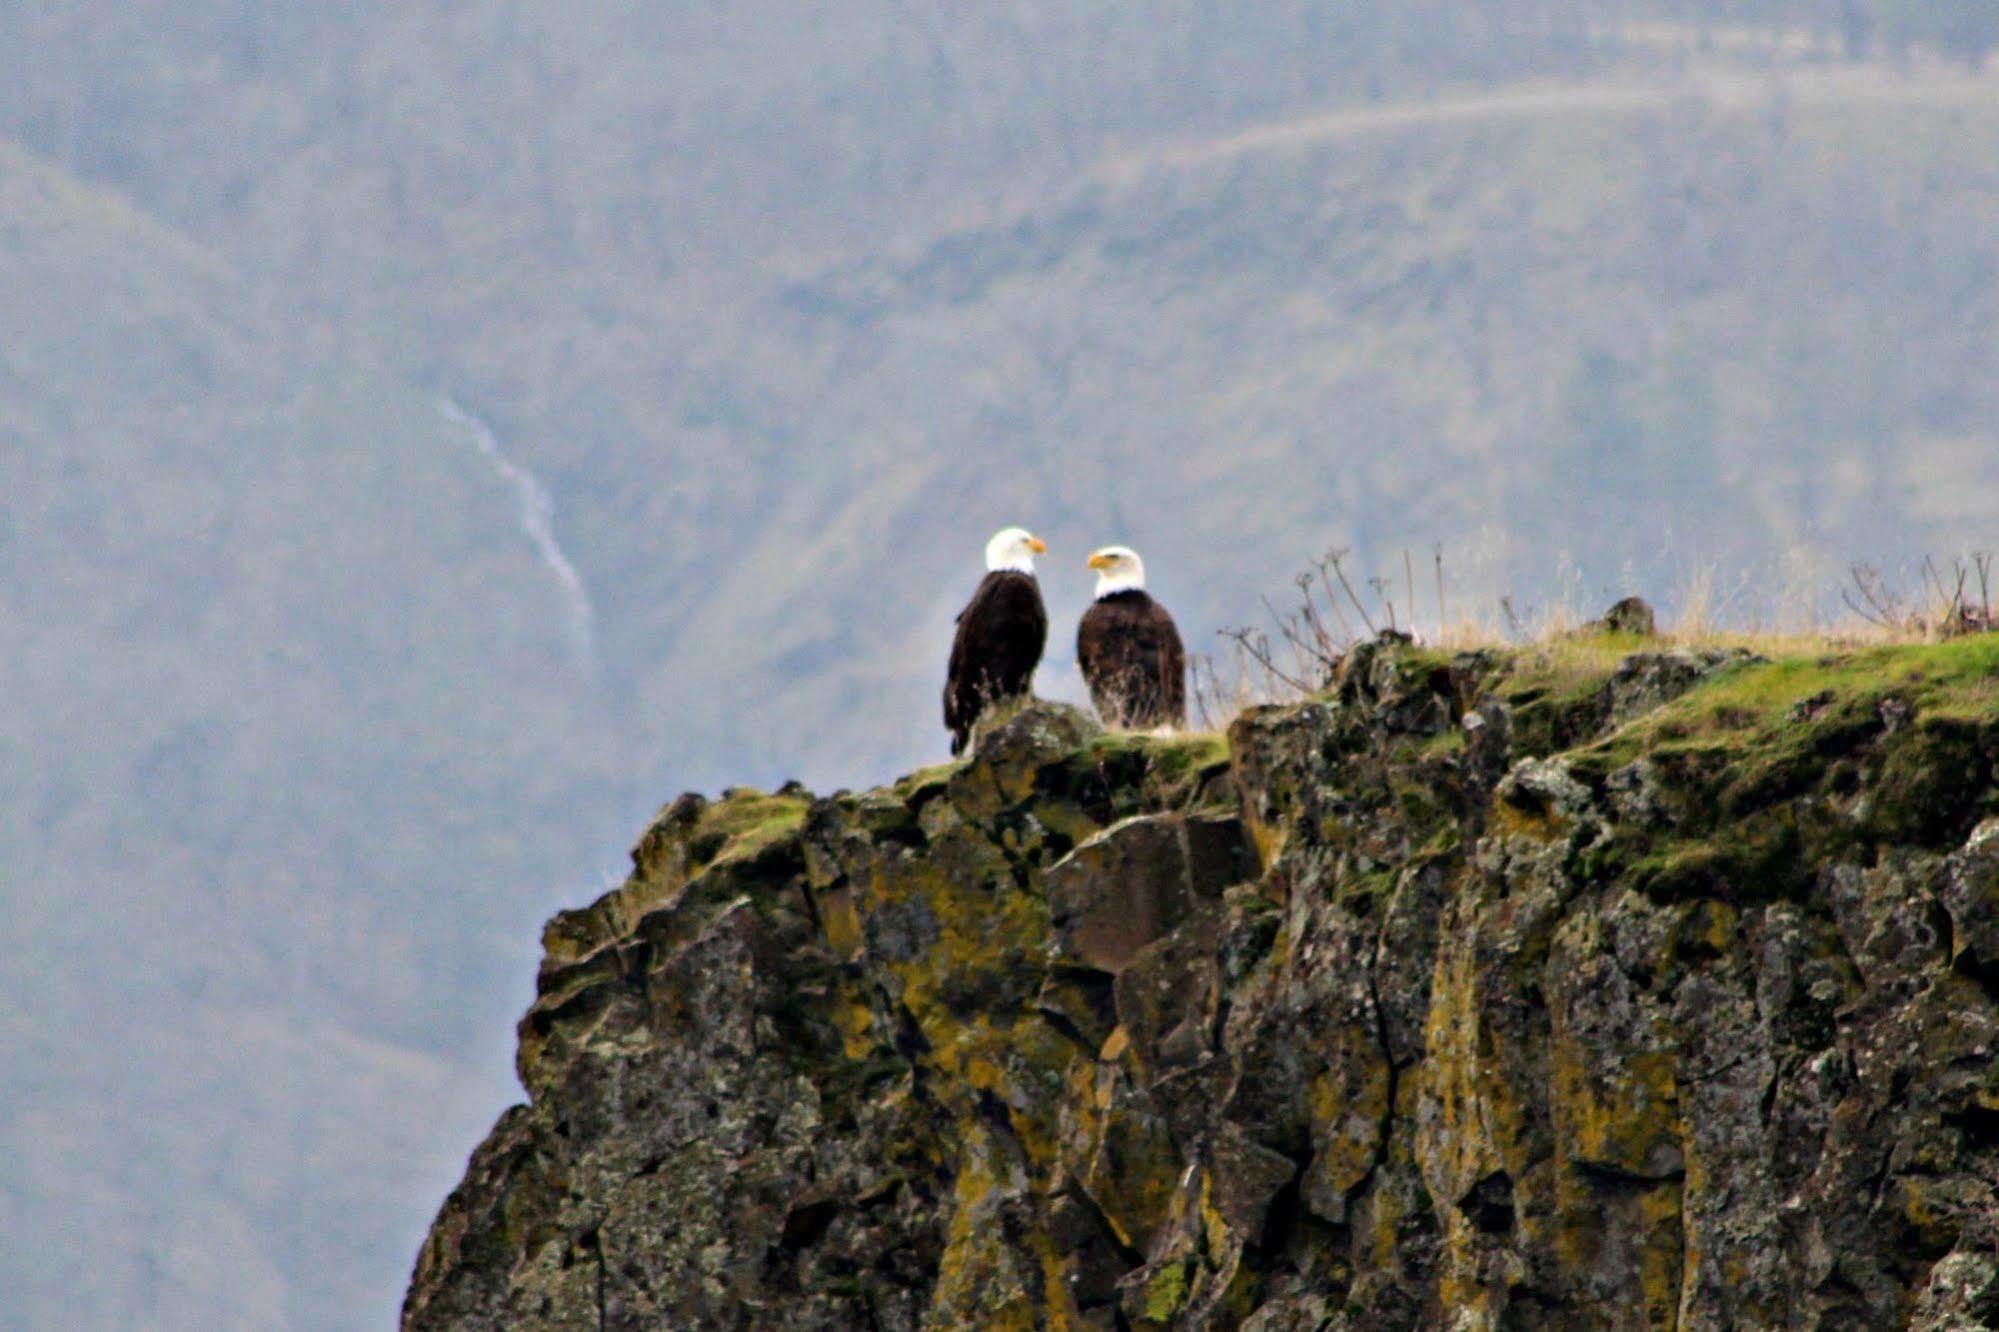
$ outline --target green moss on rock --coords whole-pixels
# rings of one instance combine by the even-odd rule
[[[983,730],[978,754],[875,791],[818,801],[798,789],[676,800],[641,838],[626,885],[550,923],[538,1000],[521,1024],[520,1067],[532,1100],[501,1120],[427,1240],[404,1314],[410,1329],[689,1326],[1287,1327],[1338,1318],[1364,1328],[1839,1325],[1949,1329],[1982,1325],[1999,1272],[1999,892],[1999,638],[1763,660],[1589,636],[1532,649],[1453,654],[1380,643],[1357,653],[1323,697],[1245,714],[1222,736],[1104,734],[1072,709],[1027,707]]]

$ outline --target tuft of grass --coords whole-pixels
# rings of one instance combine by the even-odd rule
[[[697,859],[712,864],[749,860],[771,845],[796,832],[802,826],[811,803],[810,795],[785,793],[771,794],[739,787],[706,809],[689,842]]]
[[[1431,556],[1433,582],[1416,576],[1417,561],[1405,554],[1398,577],[1361,578],[1348,568],[1346,551],[1330,551],[1294,580],[1297,592],[1287,606],[1264,600],[1267,625],[1225,629],[1223,652],[1192,661],[1192,693],[1201,725],[1215,730],[1251,706],[1290,703],[1325,692],[1351,648],[1385,628],[1414,633],[1419,648],[1448,655],[1496,649],[1521,654],[1508,670],[1517,692],[1565,693],[1601,678],[1629,653],[1676,649],[1738,649],[1777,660],[1848,654],[1871,647],[1912,646],[1999,629],[1993,606],[1993,557],[1977,554],[1942,563],[1926,559],[1917,597],[1898,599],[1875,572],[1856,566],[1850,574],[1869,597],[1845,596],[1848,613],[1828,619],[1807,563],[1793,559],[1767,581],[1740,577],[1725,585],[1719,565],[1698,566],[1680,579],[1667,601],[1678,609],[1654,637],[1601,632],[1601,623],[1580,611],[1581,574],[1565,562],[1558,577],[1560,592],[1548,602],[1524,611],[1504,596],[1483,612],[1450,597],[1442,550]]]
[[[1156,768],[1185,771],[1208,766],[1227,757],[1228,745],[1225,734],[1211,730],[1154,732],[1106,732],[1088,742],[1091,753],[1130,748],[1146,753]]]
[[[1226,737],[1216,732],[1199,730],[1160,733],[1130,732],[1107,732],[1092,739],[1079,756],[1078,767],[1084,771],[1130,773],[1140,781],[1149,801],[1162,805],[1178,805],[1195,797],[1210,777],[1229,762],[1230,750]]]
[[[1671,832],[1624,826],[1590,852],[1606,873],[1621,873],[1654,897],[1781,895],[1803,890],[1813,856],[1874,843],[1944,847],[1955,844],[1989,808],[1989,752],[1999,725],[1999,636],[1987,634],[1934,643],[1888,644],[1781,656],[1719,673],[1664,706],[1568,751],[1569,762],[1600,780],[1641,758],[1649,764],[1673,812]],[[1795,798],[1814,792],[1838,796],[1866,782],[1867,800],[1843,815]]]
[[[1887,644],[1859,648],[1835,646],[1823,640],[1786,640],[1788,650],[1704,684],[1670,706],[1633,722],[1625,732],[1638,738],[1667,727],[1689,742],[1704,738],[1719,743],[1732,742],[1744,733],[1788,728],[1799,711],[1823,695],[1843,703],[1879,703],[1892,696],[1903,700],[1918,715],[1970,719],[1988,716],[1999,693],[1999,635],[1986,634],[1933,643]]]
[[[909,801],[918,794],[933,787],[940,787],[965,766],[965,760],[952,760],[926,767],[901,777],[893,786],[893,793],[902,800]]]

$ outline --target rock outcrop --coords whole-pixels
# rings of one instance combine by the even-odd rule
[[[423,1248],[403,1316],[406,1328],[850,1328],[1978,1328],[1999,1322],[1999,644],[1990,638],[1773,664],[1730,653],[1617,654],[1588,642],[1452,656],[1399,646],[1358,650],[1326,696],[1242,715],[1222,738],[1102,736],[1069,711],[1031,707],[983,737],[976,760],[863,794],[682,797],[644,835],[625,886],[549,924],[538,998],[520,1026],[519,1073],[529,1095],[481,1144]]]

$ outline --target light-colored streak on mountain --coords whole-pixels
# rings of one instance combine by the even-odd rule
[[[561,587],[569,618],[568,635],[574,659],[586,671],[595,671],[594,627],[595,611],[583,579],[563,549],[554,531],[554,506],[552,496],[534,473],[505,455],[489,425],[449,396],[438,399],[438,408],[448,421],[465,429],[480,453],[515,491],[519,506],[519,525]]]
[[[1259,154],[1310,149],[1326,143],[1411,128],[1495,121],[1544,119],[1579,114],[1627,114],[1692,103],[1736,111],[1780,103],[1796,107],[1880,106],[1885,107],[1989,107],[1999,103],[1999,76],[1927,71],[1921,79],[1905,78],[1883,65],[1847,69],[1795,70],[1764,75],[1735,72],[1704,72],[1668,83],[1630,84],[1553,82],[1522,85],[1499,92],[1336,111],[1266,124],[1221,137],[1176,143],[1150,151],[1108,158],[1094,172],[1108,184],[1125,185],[1156,169],[1185,170]]]

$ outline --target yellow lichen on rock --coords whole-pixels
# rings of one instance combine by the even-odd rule
[[[533,1100],[495,1128],[426,1244],[405,1320],[412,1332],[616,1326],[1331,1328],[1382,1330],[1860,1326],[1955,1332],[1999,1321],[1999,1006],[1999,717],[1969,673],[1999,659],[1998,639],[1976,651],[1761,666],[1738,654],[1672,650],[1523,666],[1501,651],[1450,655],[1365,644],[1320,698],[1246,713],[1219,744],[1098,736],[1062,711],[1028,707],[983,733],[977,757],[882,790],[816,802],[795,792],[675,802],[647,833],[627,887],[553,922],[535,1004],[520,1026],[520,1074]]]

